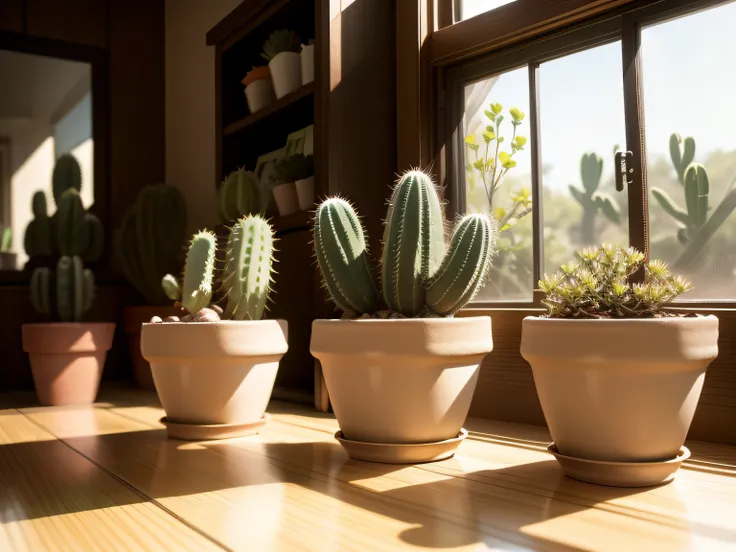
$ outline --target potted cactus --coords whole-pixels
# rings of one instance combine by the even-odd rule
[[[17,255],[11,251],[13,234],[11,227],[7,226],[2,227],[2,232],[0,235],[0,269],[15,271],[17,268]]]
[[[96,398],[107,352],[111,348],[115,327],[115,323],[97,323],[81,322],[83,315],[92,305],[95,294],[94,276],[90,270],[84,268],[81,258],[76,256],[61,256],[56,269],[56,286],[51,286],[51,269],[44,267],[36,268],[31,277],[31,301],[36,311],[43,316],[54,316],[52,304],[54,297],[59,322],[22,324],[22,339],[24,351],[28,352],[38,398],[42,405],[58,405],[92,403]]]
[[[135,287],[145,301],[143,305],[129,306],[124,309],[124,329],[128,337],[135,382],[139,387],[153,390],[154,386],[149,364],[142,356],[140,350],[141,325],[156,314],[176,314],[179,310],[172,308],[167,312],[162,307],[170,303],[161,286],[161,280],[167,273],[180,270],[186,238],[187,214],[186,201],[176,186],[164,184],[146,185],[141,191],[135,203],[125,214],[116,239],[116,254],[122,270],[130,284]]]
[[[437,460],[451,456],[466,434],[462,427],[469,409],[482,359],[492,350],[491,317],[452,317],[474,297],[489,272],[495,231],[489,218],[482,214],[467,214],[456,225],[447,248],[445,241],[445,222],[438,194],[429,176],[419,171],[410,171],[400,179],[392,194],[384,232],[381,270],[382,294],[375,279],[376,268],[370,259],[362,226],[351,204],[340,198],[329,198],[317,208],[314,224],[314,248],[327,291],[344,314],[341,320],[315,320],[312,330],[311,353],[320,361],[340,431],[336,436],[352,458],[393,463],[405,463]]]
[[[186,439],[215,439],[245,435],[255,432],[267,419],[265,412],[271,394],[280,360],[287,350],[288,323],[282,320],[262,320],[272,280],[273,231],[267,221],[256,215],[238,220],[230,230],[225,262],[217,282],[215,278],[216,237],[210,232],[198,232],[189,245],[182,282],[170,275],[165,276],[161,283],[168,296],[189,313],[183,317],[171,316],[163,320],[158,316],[143,326],[141,341],[142,354],[150,363],[157,391],[166,414],[164,420],[170,437]],[[220,301],[212,302],[214,290],[220,295]],[[225,302],[224,310],[217,302]]]
[[[77,161],[72,154],[64,154],[56,161],[52,176],[52,191],[57,210],[53,216],[49,217],[45,192],[39,190],[33,195],[32,206],[34,218],[28,225],[24,238],[24,247],[30,259],[27,268],[52,265],[61,256],[79,255],[84,262],[93,263],[101,258],[104,248],[104,227],[98,218],[85,210],[79,193],[82,185],[81,170]]]
[[[270,70],[268,66],[263,66],[259,67],[255,67],[245,75],[241,82],[245,87],[245,94],[248,107],[250,112],[253,113],[269,105],[276,99],[272,80]]]
[[[219,196],[220,217],[224,223],[229,223],[245,216],[256,214],[260,211],[260,195],[258,177],[251,171],[247,171],[242,167],[227,175],[220,187]]]
[[[298,34],[291,30],[282,29],[272,32],[263,47],[262,57],[268,62],[276,98],[280,98],[299,88],[301,84],[301,63],[300,58],[301,40]]]
[[[302,154],[293,154],[279,161],[275,169],[279,184],[273,188],[272,192],[280,215],[285,216],[293,214],[301,210],[308,210],[314,207],[314,169],[313,156],[306,156]]]
[[[530,363],[542,408],[554,443],[549,446],[568,475],[589,482],[620,486],[647,486],[669,481],[689,454],[683,445],[700,396],[707,368],[718,354],[718,319],[713,316],[685,315],[665,308],[666,304],[692,287],[684,278],[673,276],[661,261],[644,262],[644,255],[637,250],[601,246],[580,251],[578,263],[565,265],[558,274],[544,277],[540,284],[549,312],[544,316],[524,318],[520,353]],[[632,275],[644,273],[643,282],[631,283]]]

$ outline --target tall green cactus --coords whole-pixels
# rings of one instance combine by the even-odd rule
[[[116,253],[126,278],[144,297],[149,305],[162,305],[167,303],[167,296],[161,285],[161,280],[166,274],[179,268],[181,256],[186,238],[187,215],[185,198],[176,186],[165,184],[150,184],[142,189],[135,203],[125,214],[117,239]]]
[[[220,289],[224,291],[228,302],[223,317],[238,320],[259,320],[263,315],[271,288],[273,268],[273,230],[267,221],[259,215],[241,218],[231,229],[224,267],[221,273]],[[172,275],[165,275],[160,284],[168,297],[176,301],[181,300],[181,304],[190,314],[195,315],[210,305],[214,287],[214,268],[216,253],[216,238],[210,231],[196,233],[190,245],[185,265],[182,286]]]
[[[596,243],[598,239],[595,229],[596,215],[600,212],[612,222],[619,224],[621,219],[619,209],[613,198],[608,194],[599,191],[603,167],[603,159],[592,152],[581,157],[580,166],[582,188],[573,185],[569,186],[570,193],[580,204],[583,209],[583,214],[580,227],[580,239],[582,244],[591,244]]]
[[[389,308],[406,316],[417,316],[426,305],[424,284],[440,266],[445,251],[444,232],[444,221],[439,199],[433,183],[429,177],[420,171],[410,171],[400,179],[391,197],[383,239],[382,268],[383,299]]]
[[[260,204],[258,179],[254,173],[241,168],[231,172],[221,184],[219,201],[220,203],[220,215],[224,223],[252,214],[256,214],[259,210]]]
[[[379,293],[375,278],[375,268],[370,261],[362,225],[352,206],[343,199],[335,197],[326,200],[318,207],[314,222],[314,236],[315,252],[319,265],[324,272],[333,276],[324,280],[324,284],[338,307],[344,311],[350,311],[358,313],[373,312],[379,309]],[[340,286],[341,282],[350,282],[348,286]],[[334,259],[341,261],[332,265]]]
[[[75,157],[71,154],[66,153],[60,156],[57,160],[54,167],[52,175],[52,189],[55,202],[58,209],[63,193],[70,189],[74,189],[78,192],[81,191],[82,180],[81,169]]]
[[[224,317],[239,320],[260,320],[265,309],[272,280],[273,246],[273,232],[267,221],[259,216],[251,216],[238,221],[231,229],[230,249],[227,253],[226,268],[227,279],[222,282],[227,295],[227,304]]]
[[[52,219],[48,216],[46,196],[43,191],[39,190],[34,193],[32,201],[32,210],[34,217],[27,226],[24,237],[24,248],[27,255],[31,257],[51,256],[53,252],[52,243]]]
[[[437,192],[429,176],[419,171],[411,171],[400,179],[392,195],[383,240],[382,271],[383,299],[388,309],[409,317],[440,315],[451,316],[470,301],[484,283],[490,267],[495,231],[488,217],[481,214],[467,215],[458,223],[446,252],[444,236],[445,222]],[[363,230],[355,212],[346,201],[336,198],[326,199],[318,208],[314,226],[315,254],[327,289],[338,307],[355,315],[375,314],[381,307],[373,274],[375,269],[369,260]]]
[[[93,272],[84,268],[81,258],[77,256],[62,256],[57,264],[56,275],[56,291],[57,309],[59,317],[62,322],[80,321],[85,313],[91,308],[95,295],[95,284]],[[51,274],[49,268],[44,267],[36,269],[32,275],[30,289],[31,303],[38,312],[47,315],[51,314],[50,285]]]
[[[685,171],[694,160],[696,143],[692,137],[688,137],[683,140],[679,134],[673,133],[670,137],[669,147],[671,160],[681,184],[684,185],[684,179]]]

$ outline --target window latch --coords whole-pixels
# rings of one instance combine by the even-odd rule
[[[633,155],[631,151],[622,152],[618,150],[615,154],[615,163],[616,173],[615,180],[616,190],[620,192],[633,183],[633,176],[634,170]]]

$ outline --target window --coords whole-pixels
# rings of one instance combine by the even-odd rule
[[[584,246],[609,243],[648,250],[651,258],[661,258],[694,281],[694,289],[680,300],[736,302],[736,123],[736,73],[726,69],[736,48],[736,2],[677,1],[667,3],[631,2],[628,9],[595,18],[561,32],[471,58],[445,68],[443,124],[439,126],[439,141],[445,144],[447,183],[455,212],[482,211],[493,215],[499,226],[498,253],[490,282],[477,299],[478,304],[538,305],[533,289],[541,273],[554,271]],[[458,2],[462,20],[495,7],[496,2],[469,2]],[[625,161],[626,174],[617,169],[617,152]]]
[[[471,18],[482,13],[487,12],[517,0],[456,0],[456,6],[457,20],[462,20]]]

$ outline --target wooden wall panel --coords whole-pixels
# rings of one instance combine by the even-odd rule
[[[24,29],[24,4],[23,0],[2,0],[0,3],[0,31],[7,31],[21,33]]]
[[[164,0],[109,0],[110,38],[109,70],[110,74],[110,139],[111,151],[110,166],[111,228],[117,228],[125,208],[133,203],[141,187],[149,183],[163,182],[165,175],[165,101]]]
[[[71,43],[103,48],[107,47],[108,38],[107,33],[107,0],[26,0],[26,31],[29,35],[41,38],[53,39]]]

